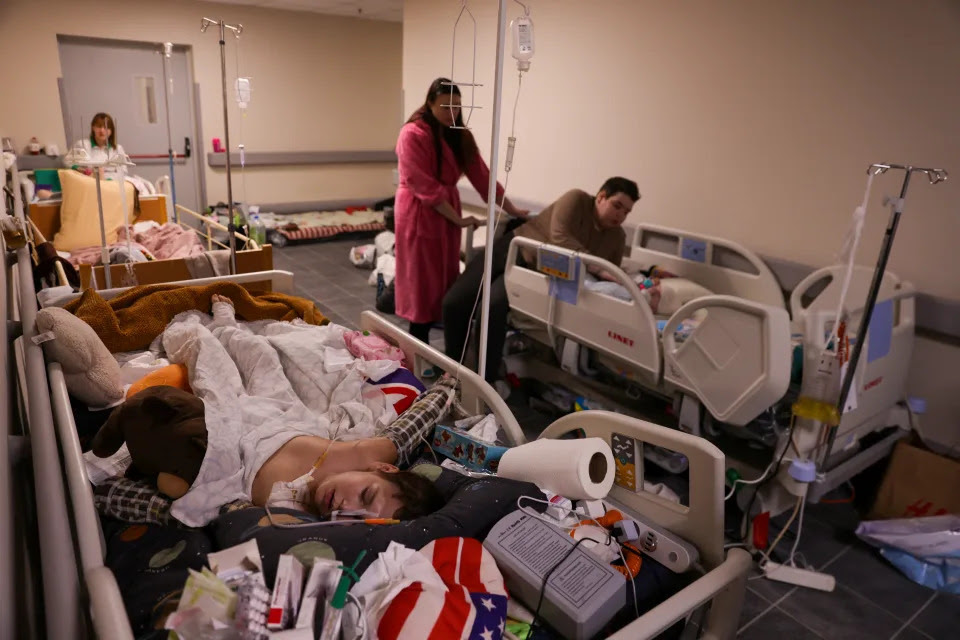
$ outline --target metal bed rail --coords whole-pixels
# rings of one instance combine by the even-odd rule
[[[12,306],[13,319],[21,321],[22,333],[15,347],[22,359],[23,370],[18,373],[26,379],[25,403],[36,499],[36,516],[40,533],[39,540],[43,603],[44,628],[47,639],[76,638],[83,627],[81,611],[79,578],[73,552],[73,541],[60,468],[59,452],[54,431],[48,384],[42,347],[36,341],[36,316],[38,308],[34,287],[32,265],[29,246],[25,245],[15,251],[15,262],[6,264],[8,270],[16,273],[11,282],[15,297]],[[14,216],[24,230],[28,228],[18,187],[14,192]],[[16,161],[10,169],[17,176]]]

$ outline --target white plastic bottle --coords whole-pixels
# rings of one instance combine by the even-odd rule
[[[513,40],[512,55],[517,61],[517,66],[520,71],[528,71],[530,67],[530,62],[534,53],[534,26],[532,20],[527,16],[522,16],[515,19],[511,22],[512,42]]]
[[[266,242],[266,229],[258,214],[252,215],[251,230],[251,237],[258,245],[263,246]]]

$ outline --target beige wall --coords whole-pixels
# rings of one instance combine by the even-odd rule
[[[192,47],[194,78],[200,87],[203,139],[204,166],[212,137],[223,137],[219,40],[212,31],[201,35],[199,27],[202,15],[245,24],[241,44],[241,73],[252,77],[253,97],[243,124],[243,141],[248,151],[376,150],[393,149],[400,121],[401,71],[401,24],[211,3],[177,1],[155,2],[128,2],[121,0],[6,0],[0,4],[0,45],[5,61],[0,69],[4,98],[0,102],[0,131],[24,144],[34,135],[43,143],[66,144],[56,79],[61,75],[56,34],[156,42],[170,41]],[[252,202],[372,197],[393,193],[391,165],[346,165],[329,167],[250,168],[245,171],[247,199]],[[226,200],[225,171],[206,168],[208,200]],[[231,142],[238,143],[239,112],[231,95],[230,102]],[[236,68],[233,39],[228,39],[228,82],[232,85]],[[241,181],[235,174],[233,191],[237,197]]]
[[[621,174],[637,179],[644,197],[631,217],[733,238],[760,253],[819,267],[834,261],[852,212],[862,199],[867,165],[881,160],[952,169],[954,180],[931,188],[919,177],[912,184],[889,267],[927,292],[960,301],[960,81],[960,4],[954,0],[682,0],[552,0],[532,3],[537,47],[530,72],[524,76],[517,122],[517,150],[509,190],[517,196],[545,204],[573,185],[594,191],[608,175]],[[431,79],[450,73],[450,39],[459,4],[448,0],[405,0],[403,78],[407,113],[419,105]],[[909,392],[928,397],[928,435],[947,443],[960,438],[960,405],[955,374],[960,368],[960,348],[918,339]],[[473,129],[484,152],[489,150],[497,1],[469,3],[478,21],[478,103],[484,107],[473,115]],[[874,264],[887,218],[882,196],[899,192],[901,175],[889,174],[876,181],[859,262]],[[502,146],[506,139],[517,83],[515,67],[507,49]],[[456,81],[470,78],[469,31],[462,27]],[[520,15],[520,7],[510,2],[509,17]]]
[[[862,198],[867,164],[879,161],[906,162],[952,168],[957,179],[934,188],[914,181],[891,259],[891,269],[931,293],[960,300],[960,251],[960,82],[960,4],[954,0],[750,0],[661,2],[650,0],[552,0],[533,3],[537,52],[524,82],[517,119],[517,151],[509,190],[530,200],[548,202],[573,185],[594,191],[608,175],[621,174],[637,179],[644,197],[632,217],[734,238],[759,252],[815,266],[833,261],[852,211]],[[450,39],[459,4],[450,0],[405,0],[403,84],[408,113],[420,103],[431,79],[450,73]],[[489,150],[497,1],[469,3],[478,20],[478,91],[474,127],[481,149]],[[873,263],[887,219],[881,197],[899,190],[900,177],[891,174],[876,182],[860,259]],[[504,142],[517,86],[516,70],[508,51],[504,79]],[[457,81],[469,78],[469,32],[461,26]],[[511,1],[510,18],[522,11]]]

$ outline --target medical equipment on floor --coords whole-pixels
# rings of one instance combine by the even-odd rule
[[[232,25],[226,23],[222,20],[214,20],[204,17],[201,22],[201,32],[205,33],[212,24],[219,28],[219,36],[221,71],[224,135],[226,146],[225,160],[226,164],[227,190],[227,201],[229,207],[233,208],[232,170],[229,123],[227,93],[227,85],[225,51],[225,34],[226,30],[232,31],[238,40],[243,30],[242,24]],[[227,225],[228,229],[228,240],[230,251],[230,274],[237,274],[236,255],[236,240],[234,235],[236,228],[233,216],[229,216]]]

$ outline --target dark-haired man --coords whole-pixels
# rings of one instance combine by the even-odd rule
[[[569,191],[538,214],[498,239],[493,246],[486,379],[492,383],[498,378],[506,332],[509,306],[503,275],[510,243],[514,235],[601,257],[618,266],[622,261],[626,240],[622,225],[635,204],[641,197],[636,183],[626,178],[614,177],[607,180],[595,195],[576,189]],[[474,302],[482,284],[484,261],[482,253],[474,257],[446,295],[443,302],[443,315],[446,355],[459,362],[468,336]],[[532,250],[523,250],[519,257],[525,264],[535,264],[536,258]],[[613,276],[600,269],[588,268],[598,278],[609,280]]]

